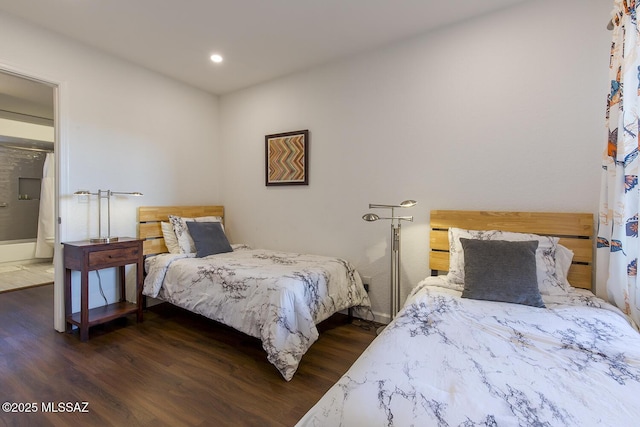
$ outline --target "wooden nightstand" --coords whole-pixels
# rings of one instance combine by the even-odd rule
[[[88,241],[83,241],[63,243],[64,247],[65,291],[65,309],[66,331],[71,332],[73,324],[79,327],[81,341],[87,341],[89,327],[131,314],[136,313],[138,322],[142,322],[143,316],[142,294],[143,280],[143,259],[142,240],[130,238],[120,238],[117,242],[105,243],[92,243]],[[89,271],[118,267],[119,272],[118,276],[120,287],[120,298],[118,302],[88,310],[89,295],[88,288]],[[125,267],[129,264],[136,264],[136,304],[126,302],[125,283]],[[80,298],[80,312],[71,313],[71,270],[81,271]]]

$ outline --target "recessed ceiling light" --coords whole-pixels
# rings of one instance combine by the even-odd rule
[[[221,63],[223,60],[222,56],[218,54],[214,54],[209,58],[215,63]]]

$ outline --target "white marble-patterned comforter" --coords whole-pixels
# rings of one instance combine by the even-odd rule
[[[618,310],[586,291],[575,290],[565,296],[544,297],[546,309],[513,304],[462,299],[459,291],[446,288],[446,281],[433,277],[421,282],[413,291],[399,315],[370,346],[349,370],[299,422],[299,426],[629,426],[640,425],[640,335]]]
[[[339,311],[351,307],[368,308],[370,303],[357,271],[345,260],[321,256],[279,252],[250,248],[240,245],[233,245],[235,251],[197,259],[192,255],[161,254],[146,259],[146,275],[143,294],[155,297],[222,323],[261,340],[269,361],[275,366],[286,380],[291,380],[303,355],[318,338],[317,324]]]

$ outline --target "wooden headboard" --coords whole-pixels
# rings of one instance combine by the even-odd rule
[[[164,240],[161,227],[161,221],[169,221],[168,216],[172,215],[192,218],[206,216],[217,216],[222,217],[224,222],[224,207],[215,205],[209,206],[170,206],[138,207],[138,237],[144,240],[143,245],[143,252],[144,256],[168,252]]]
[[[433,210],[430,214],[430,258],[429,263],[431,271],[449,271],[449,250],[448,229],[452,227],[476,230],[499,230],[526,233],[559,237],[561,244],[574,252],[573,262],[569,271],[568,280],[575,287],[592,290],[593,262],[593,215],[588,213],[511,212],[486,211]]]

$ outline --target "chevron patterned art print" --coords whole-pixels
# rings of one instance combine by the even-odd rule
[[[308,164],[309,130],[298,131],[268,135],[265,138],[266,178],[266,185],[308,185]]]

